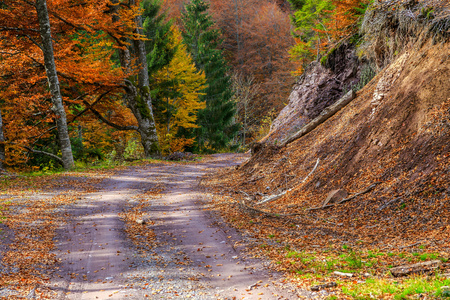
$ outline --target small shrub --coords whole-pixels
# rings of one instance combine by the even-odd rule
[[[352,87],[352,89],[356,92],[360,90],[365,86],[375,77],[376,73],[368,64],[366,64],[362,67],[361,72],[359,82]]]
[[[123,156],[125,160],[134,160],[139,159],[144,157],[143,152],[143,148],[142,146],[137,139],[130,139],[127,143]]]
[[[356,252],[352,251],[351,251],[347,257],[345,259],[349,267],[353,269],[359,269],[363,267],[363,263],[361,258],[360,255],[356,254]]]

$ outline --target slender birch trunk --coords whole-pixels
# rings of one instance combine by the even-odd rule
[[[5,146],[4,144],[5,140],[3,130],[3,126],[1,110],[0,111],[0,170],[4,169],[3,168],[3,163],[5,159]]]
[[[40,28],[40,32],[42,39],[42,49],[44,56],[44,63],[53,104],[52,109],[56,116],[56,122],[58,135],[62,156],[63,165],[66,170],[71,168],[74,166],[74,162],[68,130],[65,110],[63,104],[58,77],[55,64],[53,48],[51,36],[51,30],[47,7],[46,0],[36,0],[36,9]]]

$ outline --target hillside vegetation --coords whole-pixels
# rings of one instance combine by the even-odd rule
[[[356,98],[330,118],[310,132],[287,144],[281,141],[297,131],[289,127],[298,117],[273,128],[271,134],[254,147],[251,159],[237,169],[228,169],[204,181],[204,186],[222,190],[225,195],[216,202],[226,218],[247,234],[265,239],[253,252],[271,257],[275,268],[297,274],[298,282],[338,281],[340,297],[409,299],[412,295],[424,293],[437,297],[445,295],[438,287],[449,284],[441,274],[449,273],[450,266],[445,264],[450,255],[450,187],[450,43],[450,7],[446,1],[377,1],[367,9],[362,26],[362,38],[355,47],[359,75],[363,64],[368,65],[378,73],[366,86],[357,92]],[[390,268],[439,258],[443,263],[433,279],[421,277],[418,281],[434,287],[429,290],[421,289],[406,279],[391,281]],[[320,89],[324,80],[300,80],[294,90]],[[358,274],[347,280],[333,278],[333,270]],[[290,109],[293,114],[302,110],[304,103],[300,101]],[[325,62],[321,68],[331,77],[330,65]],[[305,125],[316,116],[300,115],[306,119]],[[282,118],[290,118],[289,113],[284,113]],[[414,288],[406,293],[410,283]],[[333,198],[330,193],[339,190]],[[346,91],[339,87],[341,95]]]

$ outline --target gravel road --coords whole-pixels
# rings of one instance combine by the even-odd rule
[[[59,270],[55,273],[51,282],[52,289],[57,292],[59,299],[298,299],[301,292],[283,283],[281,276],[264,268],[262,261],[247,258],[241,250],[245,247],[245,238],[226,226],[206,209],[207,198],[197,187],[199,177],[216,168],[238,165],[246,156],[233,154],[219,154],[197,163],[155,164],[127,169],[104,181],[98,192],[89,194],[69,208],[67,225],[59,231],[56,254],[60,262]],[[141,209],[142,218],[133,226],[144,226],[144,232],[153,235],[138,234],[125,230],[129,224],[124,221],[123,213]]]

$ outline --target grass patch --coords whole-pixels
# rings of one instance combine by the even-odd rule
[[[368,299],[389,297],[395,299],[410,299],[412,295],[425,294],[436,297],[442,296],[441,287],[450,285],[450,279],[443,278],[438,276],[434,278],[430,279],[423,276],[418,276],[416,277],[409,278],[401,282],[388,280],[386,279],[367,279],[364,283],[347,285],[342,288],[343,293],[357,299]]]

